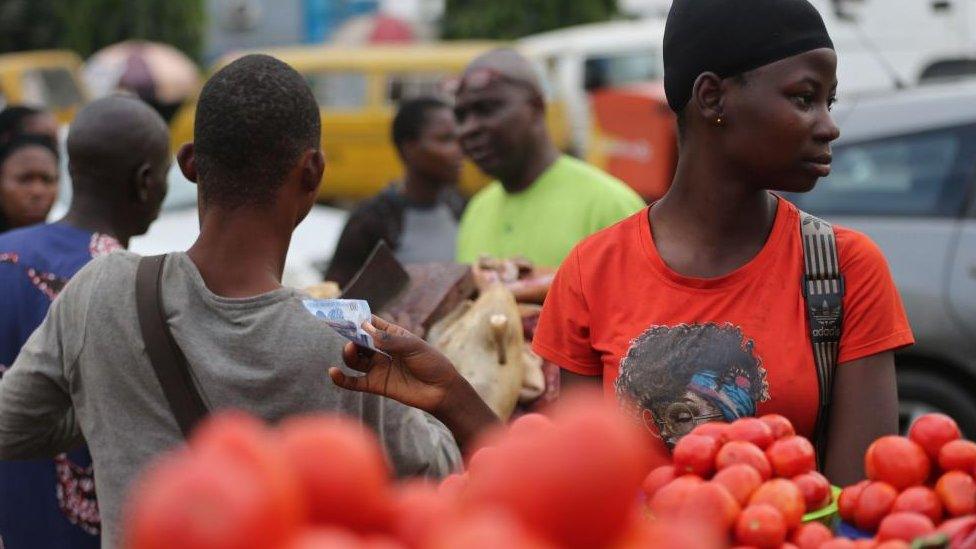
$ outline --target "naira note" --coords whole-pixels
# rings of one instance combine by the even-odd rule
[[[361,326],[372,319],[372,315],[369,305],[365,300],[343,299],[304,299],[302,302],[307,311],[316,317],[324,321],[334,330],[342,336],[360,347],[369,349],[384,355],[390,356],[376,347],[372,337]]]

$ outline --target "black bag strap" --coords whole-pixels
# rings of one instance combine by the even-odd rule
[[[208,410],[194,384],[190,372],[189,364],[167,325],[161,302],[161,278],[166,254],[141,258],[138,265],[136,279],[136,297],[138,318],[147,353],[161,387],[184,437],[188,437],[196,424],[207,415]]]
[[[819,389],[819,405],[813,441],[817,450],[818,462],[823,468],[826,446],[826,432],[832,395],[833,383],[843,324],[843,298],[845,290],[844,279],[840,269],[835,233],[831,224],[801,210],[800,214],[804,261],[804,276],[802,284],[806,307],[813,355],[817,373]]]

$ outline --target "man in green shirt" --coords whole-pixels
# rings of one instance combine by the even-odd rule
[[[556,268],[581,239],[638,211],[644,206],[642,199],[621,181],[586,163],[560,153],[547,132],[545,116],[546,106],[537,76],[529,61],[513,50],[501,49],[484,54],[469,65],[462,76],[456,98],[455,113],[459,123],[463,151],[482,171],[496,179],[473,198],[462,217],[458,237],[458,262],[473,263],[482,254],[503,258],[521,255],[540,267]]]

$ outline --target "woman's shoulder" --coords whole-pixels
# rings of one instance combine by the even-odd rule
[[[852,278],[873,278],[883,274],[886,278],[890,277],[888,262],[881,248],[867,235],[859,231],[839,225],[834,225],[841,271],[849,283]]]

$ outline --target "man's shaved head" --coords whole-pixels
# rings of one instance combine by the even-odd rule
[[[528,86],[542,98],[542,89],[538,74],[531,61],[513,49],[507,48],[499,48],[487,52],[477,57],[466,67],[462,81],[474,74],[480,69],[488,69],[514,81],[520,82]]]
[[[167,190],[167,173],[170,165],[169,134],[166,124],[156,111],[137,98],[123,95],[114,95],[92,102],[81,109],[71,124],[67,140],[67,147],[73,192],[72,203],[68,216],[84,217],[86,223],[109,220],[116,235],[127,241],[129,236],[144,234],[158,214]]]
[[[507,189],[514,191],[525,187],[535,178],[538,167],[546,164],[556,152],[547,132],[545,114],[546,108],[539,75],[530,61],[512,49],[496,49],[479,56],[466,68],[459,83],[455,105],[455,113],[459,126],[461,146],[467,156],[485,173],[500,180]]]
[[[69,169],[76,192],[111,193],[118,190],[118,185],[127,183],[142,165],[147,164],[156,169],[168,167],[169,137],[167,126],[158,113],[141,100],[126,95],[113,95],[92,102],[80,110],[71,125],[67,140],[67,150],[69,157]]]

